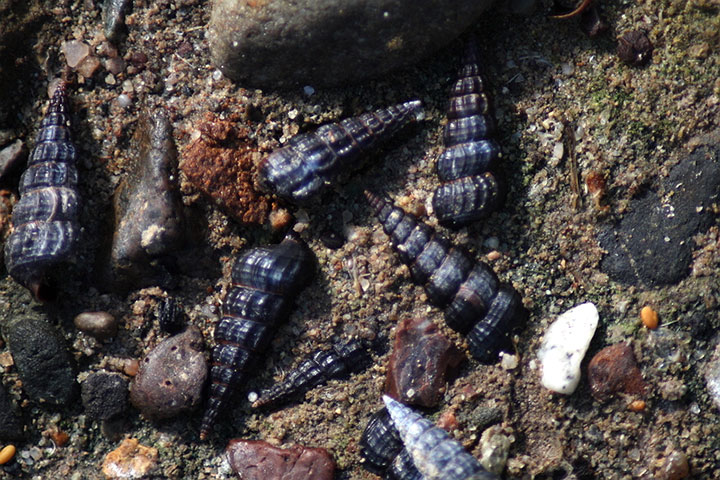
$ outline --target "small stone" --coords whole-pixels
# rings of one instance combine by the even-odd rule
[[[7,445],[0,450],[0,465],[3,465],[11,461],[15,455],[16,451],[16,447],[13,445]]]
[[[5,147],[0,150],[0,182],[6,182],[9,177],[23,165],[27,157],[28,152],[22,140],[18,139],[16,141]]]
[[[98,311],[100,312],[83,312],[76,316],[74,320],[74,324],[79,330],[88,335],[101,341],[114,337],[117,333],[118,327],[117,321],[113,315],[107,312]]]
[[[287,209],[282,208],[277,210],[272,211],[269,216],[269,220],[272,230],[277,231],[282,231],[288,228],[293,220],[293,216]]]
[[[83,42],[75,40],[67,41],[62,44],[62,50],[65,56],[68,67],[74,69],[78,67],[82,61],[86,59],[90,54],[90,46]]]
[[[207,376],[207,363],[203,350],[203,339],[200,330],[191,325],[185,332],[167,339],[156,346],[141,362],[138,374],[134,377],[130,391],[130,399],[133,405],[141,411],[145,417],[152,419],[168,418],[193,409],[199,405],[202,399],[202,392]]]
[[[76,393],[76,383],[73,363],[63,339],[57,330],[44,319],[33,316],[20,316],[11,320],[3,326],[3,332],[6,338],[22,383],[24,392],[33,400],[39,402],[45,402],[55,405],[65,405],[71,402]]]
[[[672,451],[668,457],[666,458],[658,477],[659,480],[681,480],[689,477],[690,473],[690,469],[687,457],[683,452],[676,451]]]
[[[177,182],[177,155],[171,125],[164,113],[156,112],[147,116],[134,137],[139,152],[125,179],[121,182],[113,198],[115,217],[115,231],[112,242],[110,267],[112,271],[110,278],[118,288],[134,288],[157,284],[167,284],[172,280],[168,270],[174,269],[175,255],[183,242],[184,224],[183,207]]]
[[[633,30],[625,33],[618,38],[617,55],[626,63],[632,66],[639,66],[645,64],[652,56],[653,46],[645,32],[638,30]]]
[[[483,467],[490,472],[500,475],[505,467],[511,445],[515,440],[512,429],[496,425],[490,427],[483,432],[480,441],[481,456],[479,460]]]
[[[122,58],[116,57],[107,59],[105,63],[105,67],[111,74],[116,75],[120,74],[125,68],[125,62]]]
[[[114,42],[120,39],[121,36],[125,29],[125,17],[129,10],[132,4],[132,0],[106,0],[103,5],[104,28],[104,32],[107,39]]]
[[[329,453],[324,448],[313,448],[296,445],[292,445],[286,448],[280,448],[263,441],[236,439],[232,439],[227,445],[226,452],[231,468],[241,478],[245,480],[264,480],[268,479],[289,480],[330,480],[334,477],[335,464]]]
[[[594,304],[588,302],[577,306],[563,313],[548,329],[537,355],[542,365],[542,377],[541,381],[544,387],[556,392],[564,394],[572,394],[578,386],[581,374],[580,365],[596,329],[599,318],[599,314]]]
[[[89,78],[93,76],[100,66],[101,64],[100,60],[94,56],[88,56],[80,63],[76,69],[79,74],[86,78]]]
[[[109,479],[139,479],[144,477],[154,469],[157,463],[158,455],[157,449],[139,444],[139,440],[132,438],[127,438],[122,442],[118,448],[110,452],[105,458],[102,465],[102,473]]]
[[[106,420],[119,415],[123,413],[127,405],[128,389],[128,381],[116,374],[100,372],[91,374],[81,383],[81,395],[82,401],[86,414],[90,417],[97,420]]]
[[[425,318],[405,318],[398,326],[387,372],[385,389],[388,394],[404,403],[428,407],[437,406],[441,399],[451,370],[457,368],[464,358],[461,352],[441,333],[433,322]]]
[[[706,387],[716,407],[720,410],[720,344],[717,344],[710,360],[705,370]]]
[[[657,312],[653,308],[649,306],[644,306],[641,310],[640,315],[643,325],[647,328],[653,330],[657,328],[659,323],[658,316]]]
[[[597,399],[602,400],[615,393],[624,393],[634,395],[643,395],[647,388],[636,362],[632,348],[625,342],[605,347],[593,357],[588,366],[588,377],[592,393]]]
[[[0,440],[7,441],[15,441],[23,439],[24,435],[24,428],[22,419],[18,416],[16,407],[11,397],[3,385],[0,383]]]

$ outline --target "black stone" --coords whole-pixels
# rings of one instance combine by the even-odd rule
[[[622,283],[637,285],[657,286],[676,283],[687,275],[695,246],[692,236],[705,230],[712,224],[714,218],[711,205],[718,200],[720,188],[720,148],[716,146],[710,149],[702,147],[675,166],[669,176],[663,183],[660,195],[652,192],[630,202],[629,212],[617,224],[603,228],[598,235],[600,246],[608,252],[601,262],[601,270]]]
[[[119,375],[110,373],[98,372],[88,376],[81,386],[81,395],[82,401],[85,411],[89,417],[98,420],[107,420],[119,415],[126,409],[127,402],[129,382]]]
[[[0,440],[7,441],[14,441],[22,439],[24,435],[22,419],[16,414],[16,409],[12,400],[9,394],[1,383],[0,385]]]

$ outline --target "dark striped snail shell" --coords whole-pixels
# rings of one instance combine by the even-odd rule
[[[78,223],[79,207],[79,196],[77,191],[78,173],[75,165],[76,151],[70,137],[69,118],[66,100],[66,83],[61,83],[54,92],[47,112],[41,123],[36,145],[29,158],[27,167],[20,180],[19,190],[20,198],[13,212],[12,221],[14,229],[5,246],[5,261],[8,272],[16,281],[29,289],[37,300],[46,301],[52,296],[45,277],[51,268],[70,259],[73,254],[80,228]]]
[[[491,138],[495,128],[489,97],[484,90],[484,82],[481,74],[475,42],[471,41],[468,45],[458,79],[452,89],[447,116],[448,120],[443,134],[445,149],[437,161],[436,168],[441,184],[434,193],[432,201],[434,212],[441,225],[456,228],[461,227],[486,216],[499,207],[503,199],[502,189],[495,176],[491,173],[500,155],[500,146]]]
[[[415,466],[425,480],[499,480],[498,476],[485,470],[476,458],[467,452],[459,442],[451,437],[446,431],[438,427],[408,407],[385,395],[383,399],[394,424],[398,431],[404,445],[411,457]]]
[[[363,467],[374,474],[380,475],[389,480],[422,480],[422,475],[415,467],[409,453],[404,447],[398,432],[394,426],[386,408],[382,408],[371,417],[362,435],[360,442],[360,454],[363,459]]]
[[[414,100],[358,116],[322,126],[314,132],[300,134],[291,138],[287,145],[275,151],[261,161],[259,168],[259,183],[266,190],[293,202],[304,202],[319,192],[329,183],[334,181],[341,173],[352,171],[359,166],[357,160],[360,156],[379,142],[386,139],[410,121],[419,119],[422,114],[422,106],[420,101]]]
[[[423,286],[430,302],[444,309],[445,320],[449,327],[466,336],[472,356],[482,362],[492,362],[497,359],[498,350],[508,345],[510,332],[526,320],[527,312],[523,306],[520,295],[511,286],[501,284],[493,270],[483,262],[474,260],[466,250],[454,246],[444,237],[409,213],[366,191],[367,197],[401,262],[409,266],[412,279],[416,284]]]
[[[231,283],[223,303],[222,317],[214,332],[215,346],[212,352],[210,377],[211,381],[209,400],[202,421],[200,433],[201,440],[208,436],[220,410],[227,406],[235,390],[251,370],[257,359],[267,346],[276,326],[286,318],[297,294],[309,282],[314,272],[314,256],[302,240],[293,235],[288,235],[280,244],[270,247],[250,249],[240,256],[234,264],[231,275]]]
[[[354,340],[336,345],[329,350],[320,350],[316,352],[288,374],[283,381],[262,392],[258,400],[253,403],[253,407],[258,407],[285,402],[290,398],[304,392],[333,378],[341,378],[362,369],[368,357],[368,353],[362,342]]]

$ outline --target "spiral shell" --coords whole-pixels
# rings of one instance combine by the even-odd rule
[[[277,150],[261,161],[259,168],[259,183],[266,190],[293,202],[304,202],[319,192],[329,183],[335,181],[340,174],[358,168],[357,158],[379,142],[386,139],[410,121],[419,119],[422,114],[421,102],[415,100],[363,114],[358,117],[345,119],[339,122],[325,125],[312,133],[299,134],[291,138],[286,146]]]
[[[437,161],[436,169],[442,183],[434,193],[432,201],[435,214],[442,225],[457,228],[468,224],[486,216],[499,207],[503,199],[502,189],[496,178],[491,172],[500,156],[500,147],[491,137],[496,126],[491,111],[490,100],[484,90],[484,82],[480,74],[480,68],[475,44],[471,41],[468,46],[458,79],[451,91],[447,123],[444,130],[444,139],[445,149]]]
[[[509,343],[509,332],[526,321],[527,313],[523,306],[520,295],[510,286],[501,284],[492,269],[485,263],[474,260],[466,250],[451,245],[449,241],[414,216],[370,193],[365,193],[401,261],[409,267],[412,279],[417,284],[423,286],[430,302],[444,309],[445,320],[449,327],[466,336],[471,355],[479,361],[490,362],[495,361],[497,351]]]
[[[331,350],[320,350],[304,361],[295,369],[290,372],[283,381],[262,392],[259,399],[253,403],[253,407],[257,407],[284,402],[290,398],[334,378],[340,378],[350,373],[358,371],[362,368],[368,356],[366,349],[360,341],[352,340],[348,342],[333,346]]]
[[[51,268],[70,259],[73,254],[80,228],[78,224],[79,206],[79,196],[77,190],[78,175],[75,164],[76,150],[70,138],[68,110],[66,103],[66,85],[62,82],[52,96],[48,110],[41,123],[37,143],[28,160],[28,166],[21,178],[19,187],[20,199],[14,209],[12,218],[14,229],[5,246],[5,261],[8,272],[16,281],[30,290],[36,299],[43,301],[51,297],[45,277]]]
[[[297,294],[310,280],[314,272],[314,256],[301,239],[289,234],[279,245],[266,248],[253,248],[238,258],[233,267],[231,277],[231,285],[223,302],[222,317],[214,332],[215,346],[212,353],[210,395],[201,426],[200,436],[203,440],[208,436],[220,410],[228,404],[232,395],[268,344],[274,329],[287,316]]]
[[[394,424],[397,429],[405,447],[410,454],[416,468],[425,480],[499,480],[498,476],[485,470],[480,463],[444,430],[436,426],[419,414],[388,396],[384,396],[383,399]]]
[[[368,470],[389,480],[422,480],[422,475],[415,467],[408,451],[404,448],[398,432],[394,425],[386,408],[382,408],[372,416],[363,432],[360,442],[360,454],[364,461],[363,466]]]

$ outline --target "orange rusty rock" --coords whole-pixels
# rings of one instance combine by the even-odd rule
[[[158,456],[157,449],[140,445],[138,440],[133,438],[125,438],[119,447],[108,454],[102,464],[102,471],[105,476],[110,479],[123,478],[141,478],[148,474],[156,465]]]
[[[634,400],[628,405],[628,409],[634,412],[641,412],[645,410],[646,406],[646,402],[643,400]]]
[[[133,377],[138,374],[139,368],[139,361],[136,359],[127,359],[124,364],[123,369],[123,373],[129,376]]]
[[[8,445],[0,450],[0,465],[3,465],[9,462],[15,455],[16,451],[16,447],[13,445]]]
[[[641,395],[645,393],[647,386],[643,379],[630,346],[625,343],[619,343],[603,349],[594,356],[588,366],[588,375],[590,386],[593,396],[602,401],[612,394],[620,392],[633,395]]]
[[[649,306],[644,306],[641,310],[640,315],[643,325],[647,328],[653,330],[657,328],[659,323],[658,316],[657,312],[653,308]]]
[[[221,119],[209,111],[198,126],[201,135],[190,143],[183,153],[183,158],[180,168],[190,183],[198,190],[208,197],[226,213],[242,223],[251,224],[262,224],[266,221],[270,208],[269,198],[254,188],[255,165],[252,157],[258,148],[247,139],[247,130],[236,127],[235,122]]]

